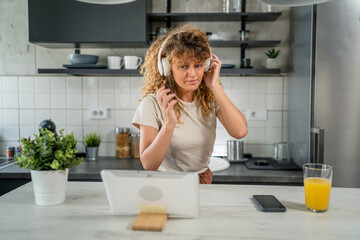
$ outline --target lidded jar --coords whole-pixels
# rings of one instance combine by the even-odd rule
[[[130,128],[116,128],[116,158],[129,158],[130,156]]]
[[[131,133],[131,153],[133,154],[131,154],[133,158],[140,158],[140,151],[139,147],[140,139],[140,133]]]

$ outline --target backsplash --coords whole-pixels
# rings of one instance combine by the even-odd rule
[[[84,146],[82,140],[83,135],[95,131],[101,134],[103,138],[99,154],[103,156],[115,156],[115,127],[130,127],[133,133],[139,130],[131,125],[131,121],[141,97],[140,89],[143,81],[142,77],[111,77],[33,76],[1,76],[0,81],[0,147],[2,156],[7,145],[18,145],[19,138],[31,136],[38,131],[37,126],[42,120],[50,118],[56,123],[58,129],[65,129],[65,133],[74,132],[76,138],[79,142],[77,147],[79,151],[84,151]],[[286,123],[287,109],[284,88],[286,77],[221,77],[225,91],[236,106],[246,115],[248,109],[268,109],[268,117],[267,121],[248,121],[249,132],[247,137],[243,139],[245,144],[245,152],[249,152],[257,156],[271,156],[273,143],[282,141],[286,141],[287,129]],[[232,139],[227,133],[223,126],[218,121],[217,136],[214,151],[214,155],[222,155],[226,153],[226,141]],[[88,118],[88,108],[106,107],[108,111],[108,120],[94,120]]]

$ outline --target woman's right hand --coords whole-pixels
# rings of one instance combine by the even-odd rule
[[[175,127],[177,123],[177,119],[174,110],[174,105],[178,102],[176,101],[178,100],[174,99],[176,95],[175,93],[170,93],[170,89],[165,89],[165,88],[164,84],[156,93],[156,97],[162,111],[165,123],[163,124],[166,126],[170,126],[168,127],[176,128]]]

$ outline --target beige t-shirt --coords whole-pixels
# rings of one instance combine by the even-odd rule
[[[166,155],[158,170],[163,171],[175,172],[176,171],[195,172],[199,173],[205,171],[208,167],[210,157],[212,153],[216,134],[216,112],[219,106],[215,105],[213,111],[209,118],[203,117],[200,106],[197,107],[194,102],[182,102],[184,105],[184,111],[180,117],[180,121],[184,124],[177,124],[174,130],[172,139]],[[151,94],[143,99],[137,109],[132,124],[139,128],[139,125],[145,125],[160,130],[164,122],[164,119],[160,107],[154,94]]]

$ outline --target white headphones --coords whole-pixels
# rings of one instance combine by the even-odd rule
[[[169,76],[171,72],[171,68],[169,63],[166,57],[161,58],[161,56],[162,50],[164,46],[170,35],[164,40],[164,41],[161,46],[158,55],[158,69],[161,76],[165,76],[165,77]],[[210,46],[208,45],[210,52],[210,58],[205,61],[204,72],[207,72],[210,68],[210,63],[211,55],[212,55]],[[184,32],[186,31],[182,31],[180,32]]]

